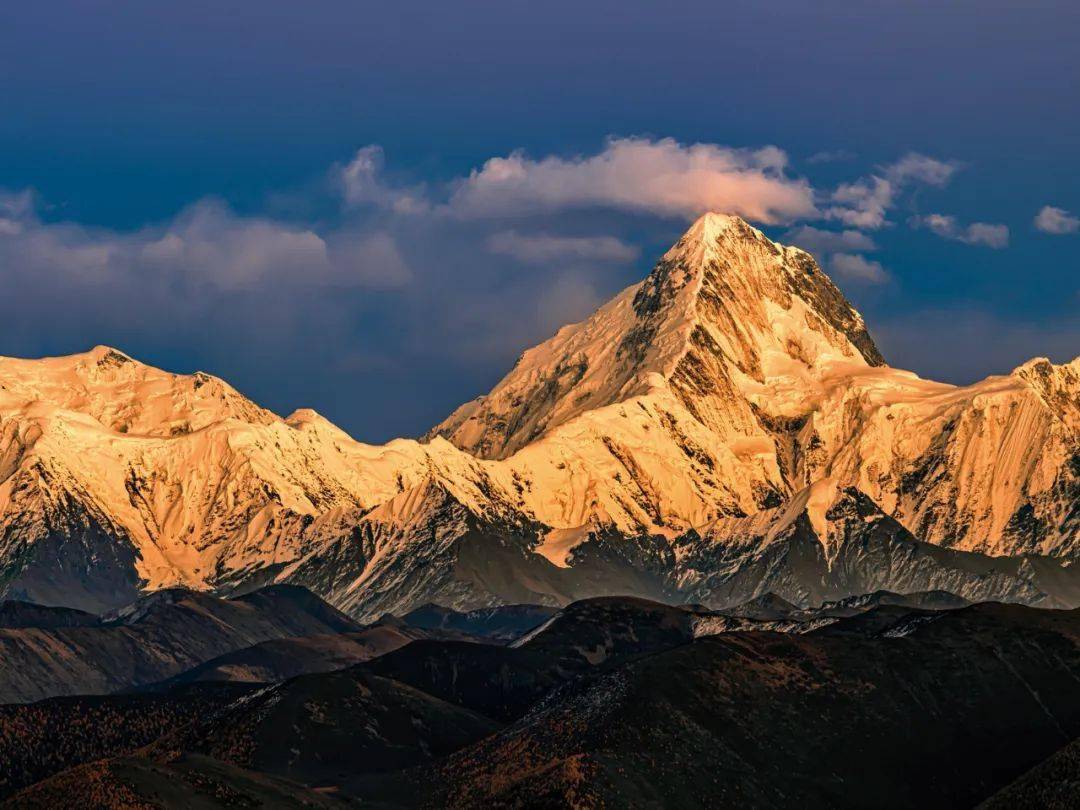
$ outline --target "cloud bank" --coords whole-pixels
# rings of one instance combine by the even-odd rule
[[[7,218],[0,249],[5,264],[24,278],[92,286],[165,284],[178,293],[251,291],[266,286],[396,287],[408,281],[411,272],[390,235],[376,231],[316,233],[313,229],[260,217],[239,217],[221,202],[206,200],[191,206],[166,225],[128,233],[82,227],[73,223],[44,223],[32,207],[23,207],[15,218]]]
[[[791,178],[785,172],[788,157],[782,150],[770,146],[755,150],[727,148],[713,144],[681,144],[672,139],[614,138],[596,155],[567,158],[552,156],[534,160],[519,152],[491,159],[457,184],[447,207],[459,217],[487,217],[525,214],[572,208],[602,207],[689,219],[709,209],[731,213],[765,224],[783,223],[816,215],[813,191],[806,180]]]

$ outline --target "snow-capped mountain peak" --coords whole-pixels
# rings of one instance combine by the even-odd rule
[[[690,267],[703,265],[716,256],[718,242],[728,238],[738,239],[744,238],[752,232],[756,235],[761,233],[740,217],[716,212],[706,212],[697,219],[671,248],[662,256],[664,260],[683,259]]]
[[[360,617],[440,599],[463,607],[500,601],[556,601],[614,591],[723,605],[772,589],[795,601],[841,597],[864,584],[897,590],[947,586],[969,596],[1069,601],[1071,570],[1055,562],[977,563],[953,550],[998,555],[1038,554],[1069,558],[1080,554],[1080,360],[1057,366],[1039,357],[1006,374],[961,388],[886,367],[860,316],[807,252],[778,244],[738,217],[707,213],[693,224],[641,282],[623,291],[589,317],[527,351],[490,393],[460,407],[422,442],[400,439],[378,447],[358,442],[310,408],[279,418],[210,374],[172,375],[104,346],[74,356],[33,360],[0,358],[0,593],[97,610],[143,590],[177,586],[225,589],[278,578],[307,584]]]
[[[798,388],[835,365],[881,365],[883,361],[860,316],[805,251],[779,245],[738,217],[709,213],[701,216],[661,259],[646,279],[624,291],[585,321],[563,329],[552,339],[524,353],[515,368],[485,397],[465,405],[434,430],[467,451],[486,458],[505,458],[550,430],[586,412],[644,395],[658,388],[669,388],[699,420],[718,428],[722,422],[744,423],[749,416],[734,400],[742,400],[756,388],[777,381]],[[722,401],[743,411],[736,416]]]
[[[99,345],[84,353],[36,360],[0,357],[0,379],[4,380],[0,394],[0,406],[6,411],[31,407],[42,416],[47,413],[55,417],[80,415],[94,420],[104,429],[115,433],[160,437],[192,432],[229,418],[265,424],[275,420],[275,416],[256,405],[219,378],[200,372],[189,375],[172,374],[141,363],[115,348]]]

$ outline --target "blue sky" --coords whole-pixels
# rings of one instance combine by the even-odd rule
[[[1036,354],[1066,361],[1080,353],[1080,107],[1076,92],[1080,8],[1074,3],[933,2],[821,3],[467,2],[157,3],[145,1],[8,3],[0,12],[0,354],[32,356],[76,351],[104,342],[171,370],[210,370],[278,412],[311,406],[369,441],[420,432],[462,401],[490,387],[524,348],[639,278],[700,207],[735,207],[779,238],[797,232],[865,314],[889,362],[956,383],[1007,370]]]

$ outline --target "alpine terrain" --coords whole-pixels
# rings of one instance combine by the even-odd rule
[[[721,609],[772,593],[799,608],[880,590],[903,593],[944,591],[971,601],[1009,601],[1044,607],[1080,606],[1080,358],[1059,366],[1041,358],[964,388],[930,381],[887,365],[861,317],[806,251],[778,244],[737,217],[706,213],[660,260],[647,278],[523,356],[492,392],[462,406],[420,441],[400,439],[380,447],[359,443],[310,409],[279,418],[207,374],[178,375],[151,368],[108,346],[73,356],[32,360],[0,358],[0,597],[100,613],[130,602],[144,592],[177,587],[237,594],[279,581],[305,585],[357,620],[368,620],[434,603],[466,611],[499,604],[561,604],[613,593]]]

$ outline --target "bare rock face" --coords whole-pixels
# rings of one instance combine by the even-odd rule
[[[964,387],[935,383],[886,365],[862,318],[805,251],[777,244],[737,217],[707,213],[662,257],[649,277],[524,355],[490,393],[462,406],[420,442],[400,439],[383,446],[362,445],[309,409],[279,419],[209,374],[174,375],[146,366],[107,346],[69,357],[28,360],[0,358],[0,595],[99,612],[144,591],[180,586],[225,592],[277,581],[302,582],[358,618],[405,611],[434,600],[463,610],[511,602],[561,605],[575,599],[619,593],[723,607],[771,592],[801,605],[869,590],[949,590],[962,596],[1069,605],[1078,603],[1074,561],[1080,553],[1080,358],[1062,366],[1035,359],[1010,373]]]

